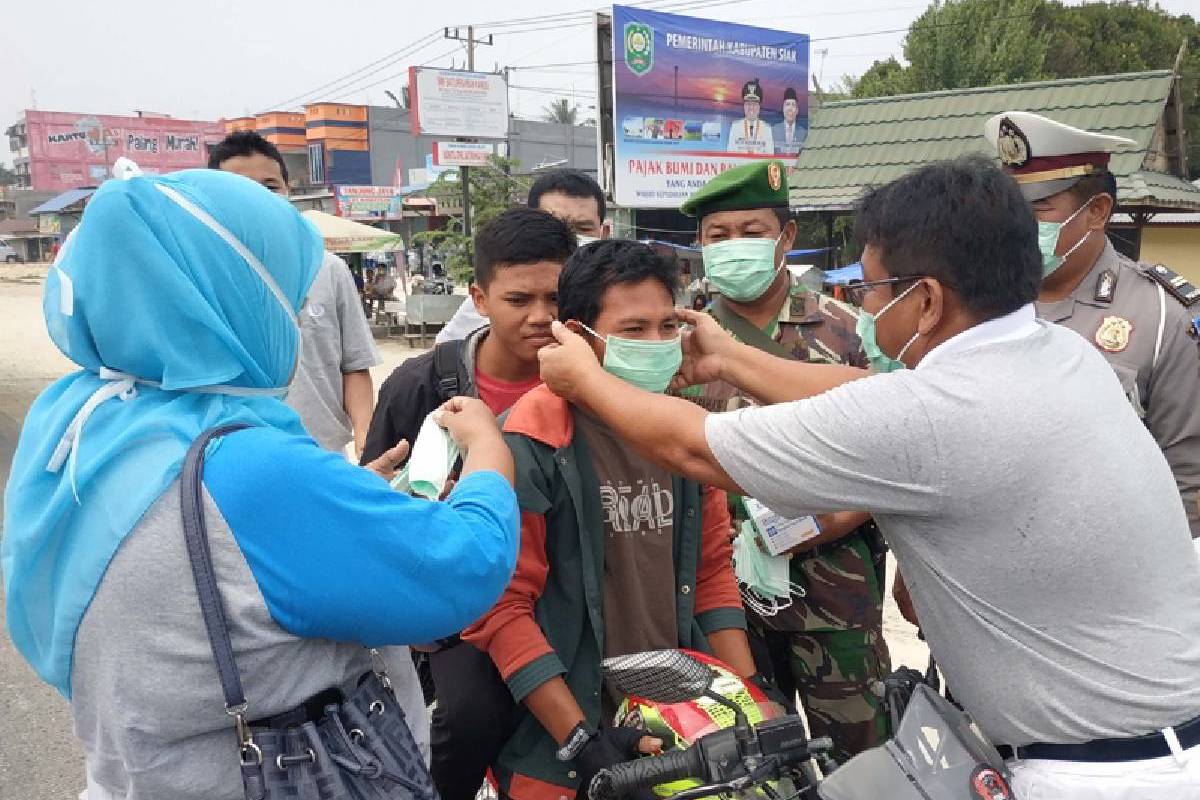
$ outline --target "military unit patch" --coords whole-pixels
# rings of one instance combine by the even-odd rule
[[[768,164],[767,173],[768,184],[771,191],[779,191],[782,185],[782,171],[780,165],[776,162],[772,162]]]
[[[1122,317],[1112,316],[1104,318],[1095,334],[1094,339],[1099,347],[1108,352],[1121,352],[1128,346],[1133,326],[1132,322]]]

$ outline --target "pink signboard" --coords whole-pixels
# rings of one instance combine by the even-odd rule
[[[145,172],[153,174],[207,166],[207,146],[220,141],[225,135],[222,123],[183,120],[161,117],[122,117],[28,110],[25,115],[29,147],[32,188],[39,191],[61,191],[100,184],[117,158],[125,156],[135,161]]]

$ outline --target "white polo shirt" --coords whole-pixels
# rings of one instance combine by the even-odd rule
[[[1111,368],[1089,343],[1066,328],[1036,320],[1032,305],[977,326],[932,349],[915,369],[866,377],[807,400],[708,416],[707,441],[721,465],[748,493],[783,515],[844,510],[871,511],[900,561],[930,646],[956,696],[994,742],[1020,745],[1035,742],[1068,743],[1144,734],[1200,716],[1200,572],[1180,497],[1162,452],[1132,411]]]

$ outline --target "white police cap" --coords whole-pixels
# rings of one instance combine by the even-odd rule
[[[984,135],[990,145],[996,149],[1004,167],[1020,185],[1023,193],[1031,202],[1067,190],[1084,176],[1107,171],[1112,151],[1129,146],[1136,146],[1136,142],[1128,138],[1095,133],[1068,125],[1037,114],[1019,111],[1010,111],[994,115],[985,122]]]

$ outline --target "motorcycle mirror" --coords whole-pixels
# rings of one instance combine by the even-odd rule
[[[705,695],[715,679],[715,673],[707,666],[680,650],[659,650],[608,658],[601,663],[604,676],[621,695],[634,696],[659,703],[670,704],[690,701]]]

